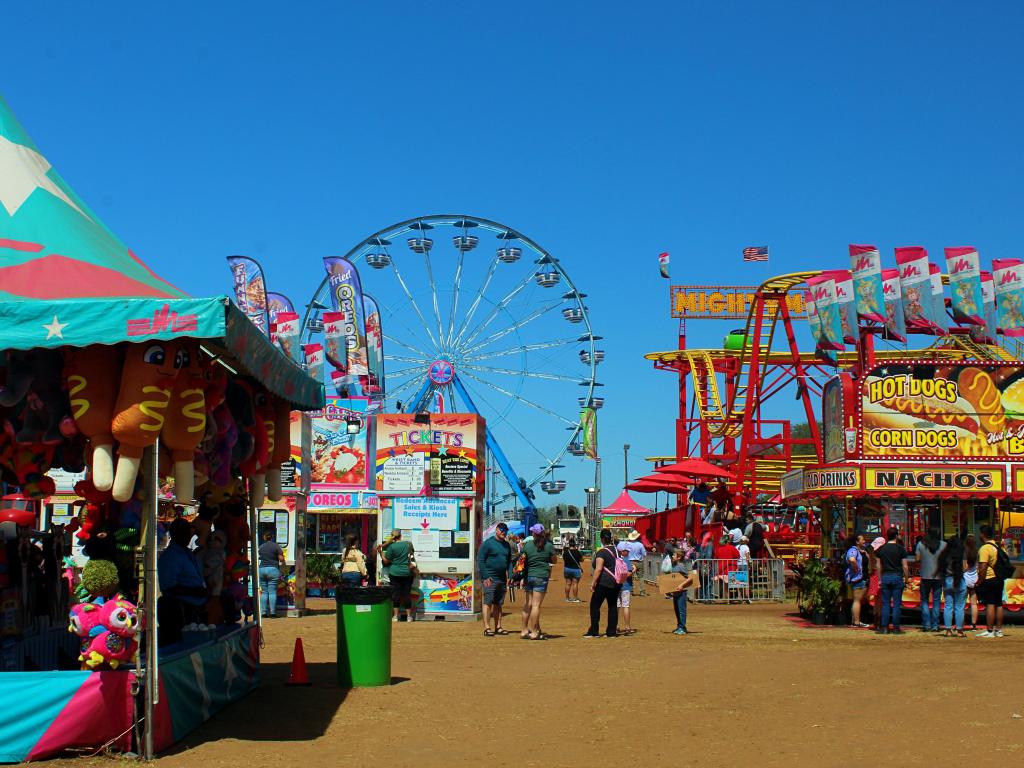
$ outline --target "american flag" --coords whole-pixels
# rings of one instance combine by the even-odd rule
[[[767,246],[763,246],[761,247],[748,247],[743,249],[743,260],[746,262],[768,262],[769,250]]]

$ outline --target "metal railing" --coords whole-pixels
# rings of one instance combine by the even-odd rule
[[[779,558],[751,560],[744,568],[737,560],[699,559],[693,561],[693,567],[698,573],[701,586],[693,591],[693,599],[698,602],[711,603],[722,603],[739,602],[744,603],[783,602],[785,598],[785,563]],[[656,585],[664,554],[649,554],[644,561],[645,568],[644,581]]]

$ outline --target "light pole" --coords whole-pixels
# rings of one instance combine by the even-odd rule
[[[623,448],[624,450],[624,481],[623,490],[625,490],[626,485],[628,485],[629,472],[628,471],[628,453],[630,448],[630,444],[624,444]]]

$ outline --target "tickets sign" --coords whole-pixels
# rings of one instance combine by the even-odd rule
[[[1024,377],[1018,364],[935,361],[904,361],[876,366],[861,379],[857,407],[859,455],[866,458],[933,460],[943,458],[974,462],[997,461],[1024,461]]]
[[[671,306],[671,316],[675,318],[708,319],[746,319],[749,311],[755,300],[757,286],[719,286],[675,285],[670,288]],[[807,310],[802,292],[787,294],[786,304],[791,317],[807,318]],[[770,312],[774,311],[774,302],[768,302]]]
[[[474,414],[429,414],[429,419],[408,414],[383,414],[376,416],[375,490],[385,495],[424,495],[429,491],[437,495],[472,497],[483,491],[482,464],[484,457],[484,420]]]

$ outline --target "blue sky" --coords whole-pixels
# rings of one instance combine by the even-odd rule
[[[607,501],[621,482],[621,444],[630,442],[634,475],[643,469],[636,457],[672,450],[676,381],[651,369],[640,353],[674,346],[676,327],[668,312],[668,284],[657,276],[656,254],[671,251],[674,282],[751,283],[780,272],[845,265],[847,242],[876,242],[890,264],[893,245],[922,244],[937,255],[945,245],[976,245],[985,259],[1020,255],[1022,82],[1022,8],[1014,4],[892,3],[599,3],[178,3],[159,11],[113,3],[19,4],[4,8],[3,94],[49,160],[110,227],[158,272],[196,296],[224,292],[230,287],[224,255],[243,252],[263,260],[273,288],[303,298],[321,277],[320,257],[343,252],[376,229],[421,214],[461,211],[512,224],[558,256],[584,292],[608,356],[600,371],[608,401],[599,421]],[[691,323],[690,345],[717,344],[734,322]],[[770,267],[741,263],[741,247],[765,244],[773,249]],[[573,459],[565,473],[577,502],[589,468]]]

